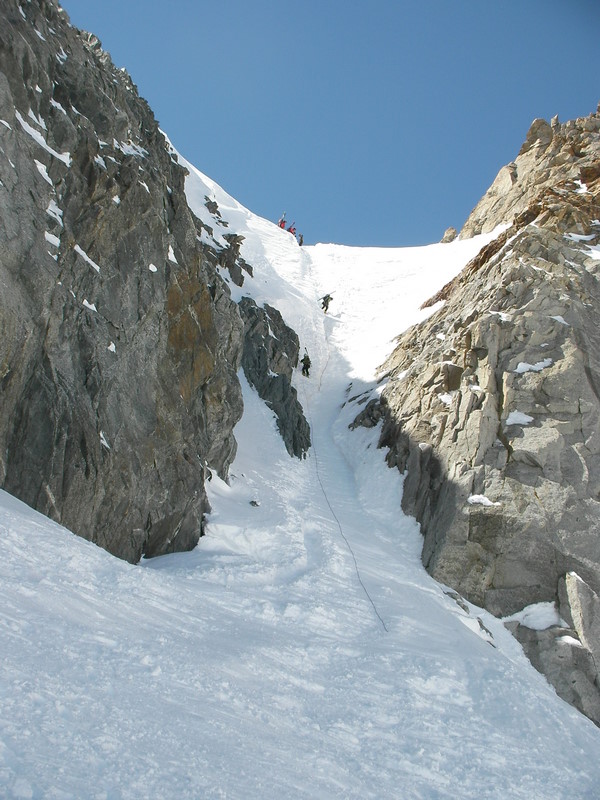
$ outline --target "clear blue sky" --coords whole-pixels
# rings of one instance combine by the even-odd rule
[[[558,116],[562,121],[594,112],[600,99],[600,0],[301,0],[295,4],[268,0],[168,0],[63,0],[73,25],[96,33],[118,67],[125,67],[179,151],[252,211],[275,221],[284,210],[308,243],[321,242],[389,246],[438,242],[447,226],[460,227],[502,166],[515,158],[533,118]]]

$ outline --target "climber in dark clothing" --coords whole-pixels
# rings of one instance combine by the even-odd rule
[[[321,297],[321,306],[325,314],[326,313],[327,313],[332,297],[330,294],[326,294],[322,299]]]
[[[309,357],[306,351],[300,363],[302,364],[302,375],[309,377],[309,370],[311,366],[311,361]]]
[[[301,246],[303,246],[303,235],[301,234],[299,234],[298,239],[298,244]]]

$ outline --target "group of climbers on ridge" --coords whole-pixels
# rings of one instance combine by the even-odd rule
[[[292,235],[297,236],[298,243],[301,247],[303,244],[303,235],[296,232],[295,221],[288,226],[287,227],[286,215],[285,211],[278,222],[278,225],[281,229],[286,230],[292,234]]]

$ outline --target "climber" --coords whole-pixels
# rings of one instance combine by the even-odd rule
[[[300,233],[298,236],[298,242],[299,246],[303,246],[303,235]]]
[[[284,212],[278,222],[278,225],[280,228],[285,230],[286,225],[285,212]]]
[[[296,235],[295,220],[287,229],[291,234],[295,236]]]
[[[309,377],[309,370],[311,366],[311,361],[306,350],[305,349],[305,353],[300,363],[302,364],[302,375]]]
[[[330,294],[326,294],[325,296],[321,298],[321,306],[325,314],[326,313],[327,313],[329,306],[330,303],[332,299],[332,295]]]

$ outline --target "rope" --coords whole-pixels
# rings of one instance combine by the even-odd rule
[[[387,627],[364,583],[361,577],[356,556],[348,539],[344,533],[341,523],[334,510],[331,504],[321,478],[319,463],[319,459],[314,439],[314,427],[310,410],[310,406],[306,392],[303,392],[305,403],[309,418],[311,430],[313,434],[312,448],[314,453],[317,478],[322,492],[328,507],[338,527],[340,535],[353,559],[356,576],[361,587],[381,625],[386,633],[389,632]],[[330,349],[328,345],[327,359],[320,374],[318,387],[320,392],[322,383],[323,376],[330,360]]]
[[[318,456],[313,438],[313,449],[315,457],[316,475],[324,497],[331,513],[337,524],[341,536],[345,544],[353,559],[355,571],[358,581],[363,591],[371,605],[375,614],[379,620],[385,632],[389,631],[361,577],[356,556],[344,532],[341,524],[330,502],[323,484],[320,473]]]

